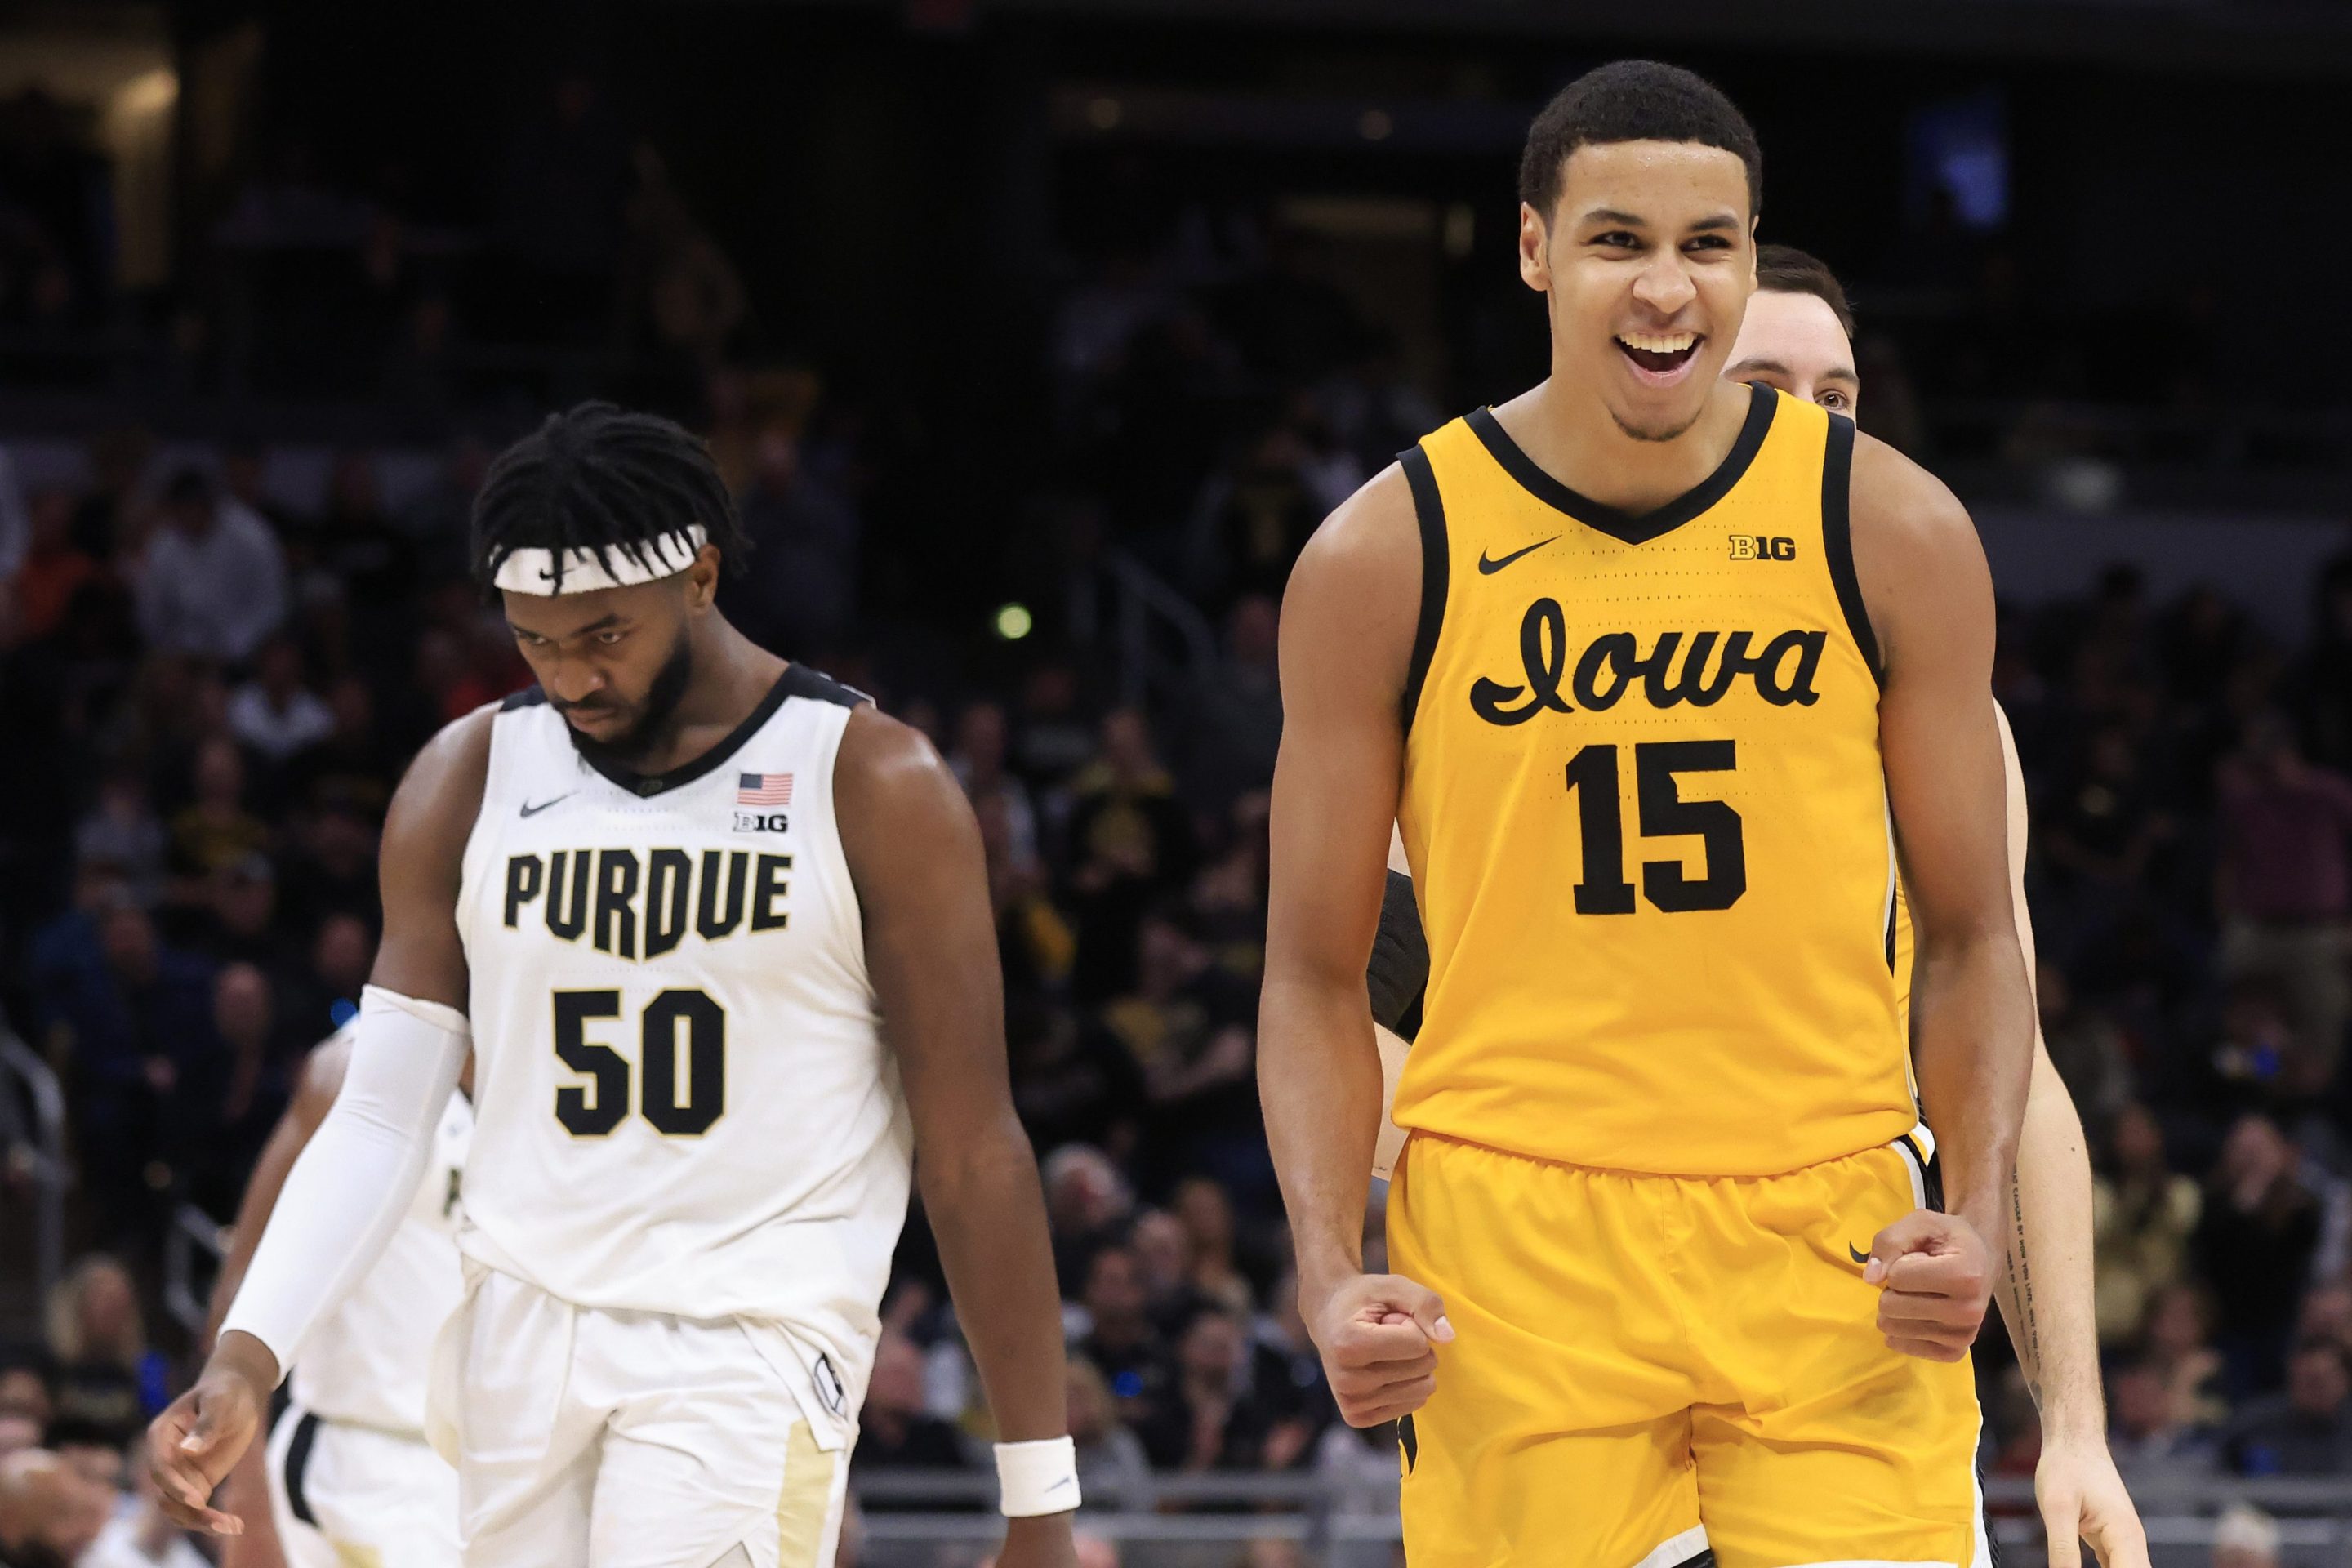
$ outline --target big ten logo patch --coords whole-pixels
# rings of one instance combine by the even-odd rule
[[[1729,536],[1730,559],[1737,561],[1793,561],[1796,557],[1796,542],[1790,537],[1734,534]]]

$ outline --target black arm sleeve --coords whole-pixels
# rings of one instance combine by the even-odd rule
[[[1392,870],[1388,873],[1383,905],[1367,975],[1371,1014],[1376,1022],[1411,1043],[1422,1022],[1423,1000],[1428,976],[1429,956],[1410,878]]]

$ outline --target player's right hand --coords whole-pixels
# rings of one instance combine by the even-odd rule
[[[228,1334],[215,1351],[194,1386],[171,1404],[149,1426],[148,1456],[161,1509],[178,1526],[229,1536],[243,1533],[241,1519],[210,1507],[211,1495],[235,1467],[257,1434],[277,1369],[267,1350],[248,1335]],[[269,1362],[266,1369],[252,1363]]]
[[[1439,1296],[1422,1285],[1398,1275],[1356,1275],[1340,1281],[1307,1319],[1340,1412],[1351,1426],[1367,1427],[1395,1420],[1418,1409],[1433,1393],[1438,1346],[1455,1337]]]

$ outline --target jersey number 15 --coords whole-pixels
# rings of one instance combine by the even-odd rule
[[[724,1113],[727,1024],[722,1007],[699,989],[669,989],[659,993],[642,1012],[638,1062],[639,1111],[656,1131],[667,1136],[691,1137],[706,1132]],[[566,1067],[592,1081],[557,1088],[554,1109],[558,1121],[575,1137],[601,1137],[611,1133],[630,1112],[632,1069],[629,1060],[611,1047],[585,1037],[590,1021],[619,1017],[622,1010],[621,994],[614,989],[553,993],[554,1052]]]

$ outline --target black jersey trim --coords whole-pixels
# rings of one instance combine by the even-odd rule
[[[1481,407],[1465,417],[1470,428],[1506,472],[1534,497],[1577,521],[1630,545],[1649,542],[1701,515],[1727,496],[1751,466],[1774,420],[1780,395],[1760,383],[1750,387],[1750,406],[1736,442],[1713,472],[1697,486],[1654,510],[1633,515],[1584,496],[1542,468],[1505,430],[1489,408]]]
[[[319,1522],[308,1500],[305,1489],[305,1476],[320,1420],[316,1413],[304,1411],[299,1417],[285,1455],[283,1479],[290,1511],[295,1519],[316,1529]]]
[[[875,703],[875,698],[807,666],[796,662],[788,666],[782,679],[789,696],[827,702],[851,709]]]
[[[664,773],[643,773],[582,750],[582,759],[597,773],[619,787],[642,798],[650,798],[688,784],[713,772],[742,748],[770,721],[789,697],[814,695],[813,691],[797,689],[794,676],[800,666],[791,663],[779,677],[756,708],[730,733],[704,753]],[[838,685],[810,672],[814,678],[830,687]]]
[[[544,705],[548,700],[545,691],[536,684],[524,689],[510,694],[501,701],[499,711],[509,712],[529,707]]]
[[[1822,474],[1822,525],[1829,573],[1850,634],[1876,682],[1883,688],[1884,671],[1878,645],[1860,588],[1852,549],[1850,509],[1852,465],[1856,429],[1851,418],[1831,413]]]
[[[1442,628],[1449,586],[1448,534],[1442,497],[1426,453],[1418,445],[1400,454],[1399,458],[1412,491],[1422,547],[1422,568],[1419,612],[1404,690],[1401,700],[1402,733],[1409,735]]]

